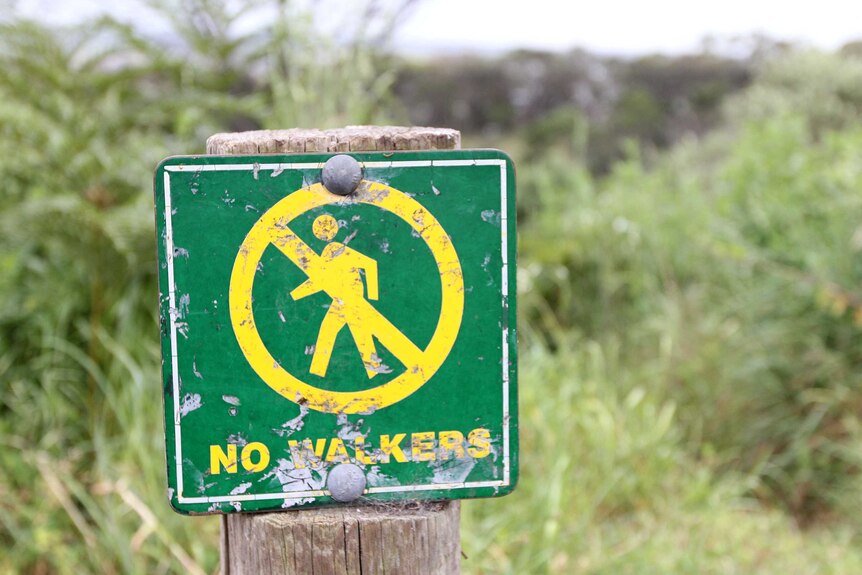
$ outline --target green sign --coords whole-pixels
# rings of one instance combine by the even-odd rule
[[[351,195],[333,195],[321,182],[321,169],[331,154],[172,157],[158,167],[155,182],[168,483],[171,506],[183,513],[254,511],[315,506],[354,499],[448,499],[504,495],[514,489],[518,466],[517,431],[515,273],[515,188],[512,161],[503,153],[491,150],[349,153],[362,166],[362,180]]]

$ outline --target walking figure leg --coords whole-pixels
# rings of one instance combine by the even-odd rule
[[[360,325],[349,324],[348,327],[355,341],[356,346],[359,352],[366,369],[367,375],[370,380],[378,374],[383,372],[380,370],[381,362],[377,355],[372,335],[369,331],[365,329]]]
[[[344,312],[342,307],[332,304],[322,322],[315,348],[310,369],[310,373],[323,377],[325,376],[338,333],[345,326]]]

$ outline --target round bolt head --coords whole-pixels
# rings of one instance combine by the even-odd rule
[[[362,169],[358,162],[350,156],[346,155],[336,155],[327,160],[322,171],[322,183],[327,190],[334,194],[345,196],[354,192],[361,181],[362,175]]]
[[[327,479],[327,487],[332,498],[337,501],[346,503],[356,500],[364,492],[366,485],[366,479],[364,473],[361,468],[354,464],[350,463],[344,463],[335,466],[329,473]]]

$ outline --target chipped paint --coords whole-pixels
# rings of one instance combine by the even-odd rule
[[[281,505],[281,509],[289,509],[295,507],[301,507],[308,504],[316,502],[314,497],[300,497],[298,498],[286,498]]]
[[[236,434],[232,434],[227,437],[225,442],[228,444],[233,444],[239,446],[244,446],[248,444],[248,440],[244,437],[242,433],[238,433]]]
[[[174,325],[175,325],[176,331],[185,338],[188,339],[189,327],[188,323],[184,322],[176,321]]]
[[[358,233],[358,230],[355,230],[349,234],[344,240],[343,244],[347,245],[355,238]]]
[[[300,431],[304,425],[304,421],[309,412],[309,408],[305,405],[299,405],[300,413],[295,417],[282,424],[280,429],[275,432],[281,436],[289,436],[296,432]]]
[[[180,296],[178,309],[179,317],[184,317],[188,314],[189,310],[190,300],[190,294],[186,293]]]
[[[484,221],[495,225],[499,225],[501,220],[500,217],[500,213],[494,210],[485,210],[481,212],[481,219]]]
[[[396,477],[385,474],[378,465],[370,467],[366,474],[367,485],[371,488],[384,487],[393,487],[401,485],[399,480]]]
[[[238,495],[246,492],[254,484],[251,482],[242,483],[230,491],[230,495]]]
[[[452,459],[436,463],[432,468],[434,470],[432,483],[442,484],[465,483],[476,464],[476,460],[471,458],[461,458],[459,459]]]
[[[192,364],[192,371],[195,377],[199,379],[203,379],[203,376],[197,367],[197,361],[196,357],[193,357]]]
[[[200,394],[194,393],[196,394],[187,394],[183,397],[182,404],[180,408],[180,413],[183,418],[190,413],[202,407],[203,404],[202,399]]]
[[[241,402],[239,398],[235,396],[229,395],[222,395],[222,400],[227,403],[233,406],[237,406],[241,405]]]
[[[276,467],[269,472],[263,475],[262,480],[270,478],[274,476],[280,483],[283,492],[305,492],[325,489],[326,470],[309,467],[297,468],[291,460],[286,458],[279,458],[276,463]]]
[[[357,438],[363,437],[368,435],[368,430],[363,432],[362,429],[364,421],[360,419],[356,422],[352,422],[347,414],[341,413],[337,415],[337,424],[340,426],[337,432],[338,438],[345,442],[352,444],[355,448]]]

